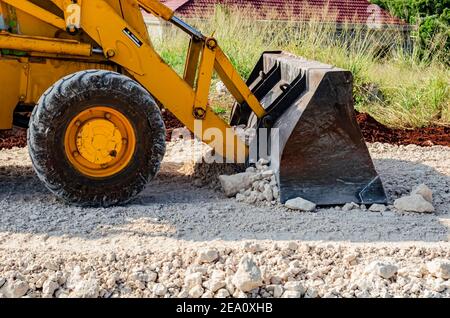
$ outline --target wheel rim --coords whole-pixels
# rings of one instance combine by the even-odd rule
[[[81,112],[74,117],[69,124],[66,130],[65,137],[65,152],[70,162],[76,170],[89,177],[102,178],[112,176],[120,172],[128,165],[132,158],[134,153],[136,141],[134,129],[130,121],[120,112],[112,108],[104,106],[95,106]]]

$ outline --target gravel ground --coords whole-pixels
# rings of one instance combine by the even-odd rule
[[[142,297],[259,297],[381,297],[398,296],[421,297],[450,297],[450,245],[449,241],[450,211],[450,147],[395,146],[377,143],[369,145],[377,169],[381,176],[390,201],[407,194],[414,185],[424,183],[433,190],[433,201],[436,211],[432,214],[399,213],[389,205],[387,212],[370,212],[363,207],[347,211],[338,207],[318,210],[309,213],[291,211],[280,205],[250,205],[225,196],[217,190],[217,181],[208,187],[191,165],[177,162],[176,158],[191,156],[184,144],[171,143],[160,174],[137,199],[127,206],[108,208],[79,208],[62,204],[39,182],[31,167],[26,148],[0,151],[0,296],[52,297]]]

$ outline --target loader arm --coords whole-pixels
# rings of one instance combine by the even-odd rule
[[[66,22],[30,2],[21,0],[8,0],[4,2],[59,28],[71,32],[78,26],[96,42],[107,59],[123,67],[190,130],[206,143],[212,145],[218,154],[234,162],[244,162],[247,152],[247,145],[231,131],[230,126],[208,107],[208,97],[213,72],[215,71],[238,103],[246,103],[259,118],[265,115],[264,109],[222,51],[214,38],[208,38],[176,17],[171,9],[156,0],[132,0],[122,1],[121,6],[124,13],[140,14],[140,8],[174,24],[192,37],[189,49],[184,77],[180,77],[139,34],[124,18],[120,16],[106,0],[74,1],[79,7],[79,21],[73,21],[74,2],[67,0],[52,0],[65,14]],[[21,47],[28,50],[32,49],[46,52],[71,55],[80,51],[85,55],[86,46],[82,43],[59,42],[55,39],[35,39],[39,45],[31,47],[28,42],[33,38],[22,38],[15,36],[15,47]],[[201,120],[201,126],[198,121],[196,127],[196,120]],[[67,45],[67,51],[63,50]]]

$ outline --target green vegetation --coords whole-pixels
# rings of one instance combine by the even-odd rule
[[[438,54],[443,51],[444,36],[435,37],[433,42],[429,43],[429,51],[416,44],[412,50],[405,49],[403,34],[387,30],[369,31],[360,29],[352,30],[347,26],[337,32],[336,25],[312,21],[303,23],[285,22],[266,22],[256,21],[248,10],[222,10],[219,6],[214,16],[205,21],[199,20],[189,21],[208,35],[214,34],[236,68],[244,78],[248,76],[262,52],[266,50],[285,50],[306,58],[338,66],[352,71],[354,76],[354,85],[355,107],[360,111],[367,112],[381,122],[392,127],[418,127],[433,124],[450,125],[450,73],[443,54]],[[155,41],[155,46],[161,53],[163,58],[181,74],[183,69],[188,40],[187,36],[173,28],[168,28],[165,36],[159,41]],[[230,110],[232,103],[223,104],[224,97],[217,97],[212,86],[211,105],[220,105],[219,112],[223,113],[222,107]]]
[[[429,52],[431,47],[434,54],[441,54],[445,58],[447,63],[450,63],[450,0],[371,0],[372,3],[376,4],[385,9],[389,10],[393,15],[403,19],[413,25],[417,26],[416,32],[415,30],[412,35],[417,37],[417,44],[423,49],[425,54]],[[441,47],[432,47],[437,42],[443,42],[444,51]]]

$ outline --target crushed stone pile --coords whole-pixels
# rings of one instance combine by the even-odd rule
[[[422,247],[418,246],[392,247],[366,247],[325,243],[312,244],[292,241],[285,243],[259,243],[255,241],[248,241],[239,244],[191,247],[181,247],[163,252],[144,251],[136,253],[119,250],[94,255],[53,251],[45,253],[35,253],[27,251],[7,251],[0,249],[0,297],[56,297],[60,298],[75,297],[87,298],[100,297],[106,298],[127,297],[180,297],[197,298],[254,297],[280,298],[405,297],[450,297],[450,249],[443,247]]]
[[[231,175],[220,175],[219,178],[224,193],[229,197],[235,196],[237,201],[249,203],[262,202],[271,205],[275,205],[279,200],[279,190],[274,172],[269,166],[269,161],[261,158],[255,165],[249,167],[242,173]]]

